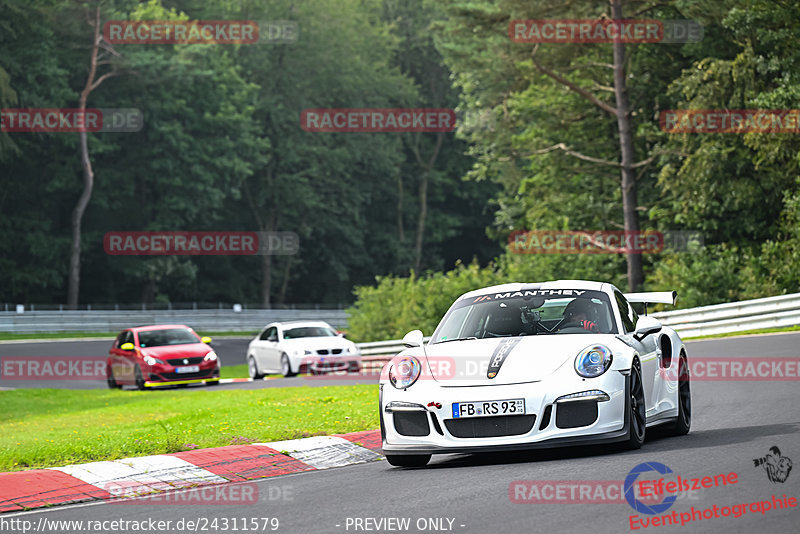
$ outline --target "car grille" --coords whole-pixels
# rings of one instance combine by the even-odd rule
[[[340,354],[342,353],[342,349],[320,349],[316,352],[320,355],[336,354]]]
[[[561,403],[556,406],[556,427],[563,429],[574,428],[591,425],[598,419],[598,405],[597,401],[591,400],[589,401],[578,401]]]
[[[430,434],[430,430],[427,412],[394,412],[393,418],[395,429],[400,435],[407,436],[426,436]]]
[[[202,370],[198,372],[190,373],[181,373],[169,372],[161,373],[160,376],[167,380],[183,380],[201,378],[209,377],[212,375],[213,369],[207,370]]]
[[[200,357],[178,358],[168,359],[167,363],[174,366],[192,365],[201,363],[205,357]],[[188,362],[184,362],[185,359]]]
[[[528,433],[532,429],[536,419],[536,415],[519,415],[515,416],[476,417],[460,419],[449,419],[444,421],[447,430],[454,436],[460,438],[482,438],[518,435]]]

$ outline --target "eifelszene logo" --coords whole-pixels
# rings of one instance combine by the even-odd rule
[[[765,456],[753,460],[755,467],[763,467],[767,474],[768,479],[774,483],[784,483],[787,479],[792,468],[792,461],[787,457],[781,455],[780,449],[776,446],[772,446],[769,451]]]

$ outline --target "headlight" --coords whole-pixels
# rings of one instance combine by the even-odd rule
[[[584,348],[578,355],[575,360],[575,371],[581,376],[587,378],[592,378],[600,376],[607,371],[611,364],[612,360],[612,354],[610,350],[603,345],[595,345]]]
[[[216,361],[218,357],[214,351],[211,351],[205,355],[204,360],[205,361]]]
[[[304,350],[304,355],[312,355],[313,353],[313,351],[309,350]]]
[[[414,357],[407,356],[398,359],[391,364],[389,371],[389,379],[393,386],[398,389],[405,389],[411,386],[419,377],[421,370],[420,362]]]
[[[346,349],[346,353],[351,354],[357,354],[358,352],[358,348],[355,346],[351,346]]]
[[[144,356],[144,362],[149,365],[160,364],[165,364],[165,362],[159,359],[151,357],[152,356]]]

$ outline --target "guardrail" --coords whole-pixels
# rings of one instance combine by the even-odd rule
[[[660,312],[651,314],[664,324],[673,328],[683,337],[694,337],[738,332],[752,330],[800,325],[800,293],[772,297],[679,310]]]
[[[0,312],[0,332],[116,332],[132,326],[151,324],[187,324],[196,330],[215,331],[226,331],[252,333],[259,331],[269,322],[299,320],[324,320],[336,328],[347,328],[347,316],[345,311],[340,309],[300,310],[283,309],[235,311],[234,310],[209,310],[111,311],[27,311],[23,313],[9,312]]]
[[[684,338],[740,332],[748,330],[752,330],[800,325],[800,293],[679,310],[651,313],[665,325],[672,327]],[[359,343],[365,364],[377,367],[404,349],[401,340],[392,340],[369,343]]]

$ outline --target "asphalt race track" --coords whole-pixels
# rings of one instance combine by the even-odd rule
[[[770,480],[763,466],[755,466],[754,459],[762,458],[776,445],[783,457],[800,463],[800,406],[797,401],[798,381],[692,381],[693,417],[691,434],[681,437],[663,437],[648,429],[648,439],[642,450],[619,452],[606,446],[494,455],[437,455],[425,469],[394,469],[384,461],[327,470],[301,473],[257,481],[260,498],[258,504],[215,506],[86,504],[0,516],[33,520],[133,520],[208,520],[211,532],[222,532],[223,519],[244,518],[279,518],[278,533],[377,532],[547,533],[566,532],[753,532],[776,533],[800,532],[800,507],[773,510],[753,503],[783,497],[800,499],[800,473],[796,467],[783,482]],[[571,503],[569,488],[560,497],[546,481],[612,481],[621,485],[631,470],[644,462],[660,462],[684,479],[736,473],[735,484],[681,493],[673,506],[659,516],[638,513],[627,503]],[[689,356],[723,356],[728,357],[767,356],[798,360],[799,333],[690,342],[687,346]],[[529,482],[519,494],[515,481],[534,481],[545,503],[511,502],[514,495],[531,498]],[[658,517],[674,512],[679,525],[641,527],[630,520]],[[707,508],[710,518],[691,521],[693,507],[700,515]],[[409,518],[408,527],[396,522],[384,523],[389,518]],[[730,517],[713,517],[715,504],[719,515],[729,508]],[[656,479],[652,471],[642,479]],[[747,504],[747,512],[743,513],[740,504]],[[680,525],[682,516],[689,522]]]
[[[25,358],[60,357],[67,358],[80,357],[105,358],[114,338],[87,341],[7,342],[0,343],[0,362],[6,357]],[[295,386],[334,386],[376,382],[375,378],[349,376],[341,379],[326,378],[298,377],[249,383],[221,384],[215,387],[221,389],[252,389]],[[40,381],[8,379],[0,374],[0,387],[11,388],[99,389],[107,388],[105,380],[52,380]],[[246,364],[246,351],[251,338],[215,338],[212,345],[225,367]],[[171,390],[175,388],[157,388],[158,391]]]

